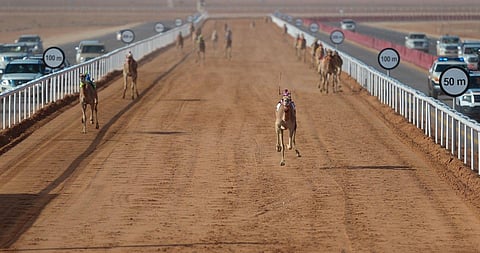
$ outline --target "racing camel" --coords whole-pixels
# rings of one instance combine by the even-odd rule
[[[179,32],[176,38],[176,47],[177,49],[180,53],[184,53],[183,52],[184,41],[183,36],[181,32]]]
[[[133,101],[135,93],[138,98],[139,95],[137,89],[137,62],[135,61],[131,52],[129,52],[126,57],[126,60],[124,64],[123,72],[124,86],[122,98],[125,98],[126,91],[127,89],[129,76],[131,79],[131,98]]]
[[[297,157],[301,156],[295,145],[295,138],[297,126],[296,117],[296,112],[291,98],[290,93],[284,94],[282,98],[277,107],[276,113],[275,128],[277,136],[276,148],[277,152],[281,152],[281,159],[280,166],[285,166],[285,146],[283,138],[283,132],[288,129],[289,133],[289,141],[287,147],[289,150],[294,149]]]
[[[89,81],[86,74],[80,74],[80,91],[79,98],[82,110],[82,122],[83,128],[82,133],[86,133],[86,114],[87,106],[89,105],[91,110],[90,121],[91,124],[94,124],[95,119],[96,129],[99,129],[99,125],[98,121],[97,112],[98,98],[96,88],[94,85],[93,81]]]
[[[196,45],[195,49],[197,57],[196,58],[196,62],[204,63],[205,61],[205,52],[206,48],[205,41],[202,34],[199,34],[196,40]]]
[[[338,69],[333,59],[332,52],[333,51],[329,50],[326,56],[321,60],[317,70],[319,74],[320,77],[318,85],[318,88],[320,88],[320,92],[325,91],[327,94],[329,91],[329,80],[331,77],[332,81],[332,89],[334,93],[338,91]]]

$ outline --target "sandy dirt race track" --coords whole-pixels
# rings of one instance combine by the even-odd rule
[[[139,66],[140,98],[134,101],[121,99],[122,83],[119,77],[99,91],[99,131],[89,124],[86,135],[81,133],[80,106],[75,104],[37,130],[29,137],[0,157],[0,251],[42,252],[477,252],[480,248],[480,215],[477,195],[454,179],[464,172],[469,177],[469,171],[450,159],[418,131],[379,105],[346,76],[342,77],[342,93],[321,95],[316,87],[317,77],[307,64],[295,60],[291,39],[282,38],[281,30],[258,19],[254,29],[249,26],[251,20],[208,20],[202,32],[208,37],[215,25],[220,31],[226,21],[233,29],[233,60],[227,61],[220,50],[214,52],[208,40],[205,64],[198,64],[190,50],[193,44],[188,39],[183,56],[172,47]],[[303,157],[296,158],[293,151],[286,151],[286,166],[280,167],[280,154],[275,151],[274,110],[278,99],[279,73],[283,73],[280,87],[291,88],[297,107],[298,122],[297,145]],[[423,152],[430,147],[431,153]]]

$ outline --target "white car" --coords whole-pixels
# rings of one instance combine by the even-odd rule
[[[38,35],[33,34],[31,35],[21,35],[16,41],[15,39],[15,43],[24,43],[28,45],[31,49],[30,49],[32,54],[43,54],[44,50],[43,46],[43,42],[40,36]]]
[[[20,59],[16,60],[13,60],[6,65],[5,71],[0,80],[0,92],[10,91],[33,80],[37,79],[44,75],[49,74],[51,71],[47,69],[45,65],[42,60],[38,59]]]
[[[458,48],[460,45],[461,41],[459,36],[453,35],[442,35],[437,41],[436,49],[438,57],[439,56],[450,56],[457,57],[458,55]]]
[[[75,48],[76,52],[76,62],[78,63],[82,63],[89,60],[100,56],[106,53],[107,52],[104,43],[101,42],[97,40],[84,40],[86,41],[81,41],[77,47]]]
[[[429,50],[429,41],[427,36],[423,33],[409,33],[405,38],[405,46],[410,49],[420,50],[421,51],[428,52]]]
[[[356,23],[351,19],[345,19],[343,20],[342,20],[340,24],[341,24],[341,29],[343,30],[347,30],[355,32],[356,27]]]
[[[437,99],[439,95],[444,94],[440,86],[439,80],[442,73],[449,67],[454,66],[460,67],[467,70],[467,65],[462,57],[439,57],[432,65],[429,70],[428,75],[428,95]]]
[[[480,42],[480,41],[465,40],[458,48],[458,52],[459,56],[463,57],[467,63],[468,65],[468,69],[471,70],[478,70],[479,68],[478,64],[479,64]]]

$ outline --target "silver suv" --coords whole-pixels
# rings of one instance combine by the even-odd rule
[[[12,90],[30,81],[37,79],[46,74],[52,72],[46,68],[43,60],[35,59],[22,59],[20,60],[14,60],[8,63],[2,76],[0,81],[0,92]]]
[[[478,63],[479,65],[479,63],[480,41],[465,40],[458,48],[459,56],[463,57],[467,63],[470,70],[478,70],[479,68]]]
[[[106,49],[104,43],[101,42],[97,40],[84,40],[86,41],[81,41],[77,47],[75,48],[76,50],[76,62],[78,63],[82,63],[89,60],[97,57],[102,55],[106,53]]]
[[[460,45],[461,41],[459,36],[453,35],[442,35],[437,41],[436,49],[438,57],[439,56],[450,56],[457,57],[458,55],[458,48]]]
[[[340,26],[341,24],[341,29],[345,30],[349,30],[350,31],[355,32],[356,28],[356,23],[351,19],[345,19],[341,21]]]
[[[15,43],[23,43],[27,44],[30,48],[31,52],[34,54],[43,54],[44,49],[43,46],[43,42],[39,35],[31,34],[33,35],[21,35],[16,41],[15,39]]]
[[[420,50],[421,51],[428,52],[429,50],[429,41],[427,36],[423,33],[409,33],[405,38],[405,46],[410,49]]]
[[[457,66],[467,70],[467,65],[462,57],[439,57],[432,65],[429,70],[428,75],[428,95],[437,99],[440,94],[443,94],[439,83],[439,79],[442,73],[448,68],[452,66]]]
[[[0,45],[0,75],[3,74],[5,68],[8,63],[13,60],[20,59],[21,59],[32,54],[29,46],[27,44],[23,43],[13,43],[11,44],[6,44]]]

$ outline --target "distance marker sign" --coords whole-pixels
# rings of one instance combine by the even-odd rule
[[[344,33],[342,31],[338,30],[335,30],[331,32],[330,37],[331,42],[335,44],[341,44],[344,40]]]
[[[175,19],[175,25],[178,27],[182,25],[183,24],[183,20],[179,18]]]
[[[443,71],[440,77],[439,81],[440,87],[445,94],[450,96],[455,97],[459,96],[466,92],[469,86],[469,76],[468,71],[464,69],[456,66],[452,66]]]
[[[319,28],[318,24],[316,23],[311,23],[309,27],[311,32],[314,33],[318,32]]]
[[[121,41],[127,44],[132,43],[134,40],[135,39],[135,35],[133,31],[131,30],[125,30],[121,31]]]
[[[387,70],[390,70],[395,68],[399,65],[400,61],[400,56],[398,52],[395,49],[391,48],[384,48],[378,55],[378,61],[381,67]]]
[[[161,23],[156,23],[154,28],[157,33],[160,33],[164,31],[165,30],[165,26]]]
[[[50,47],[44,51],[43,58],[43,60],[46,66],[53,69],[59,68],[62,64],[64,64],[65,59],[65,55],[63,51],[59,48],[57,47]]]
[[[303,25],[303,20],[301,19],[296,19],[295,21],[295,25],[299,27]]]

